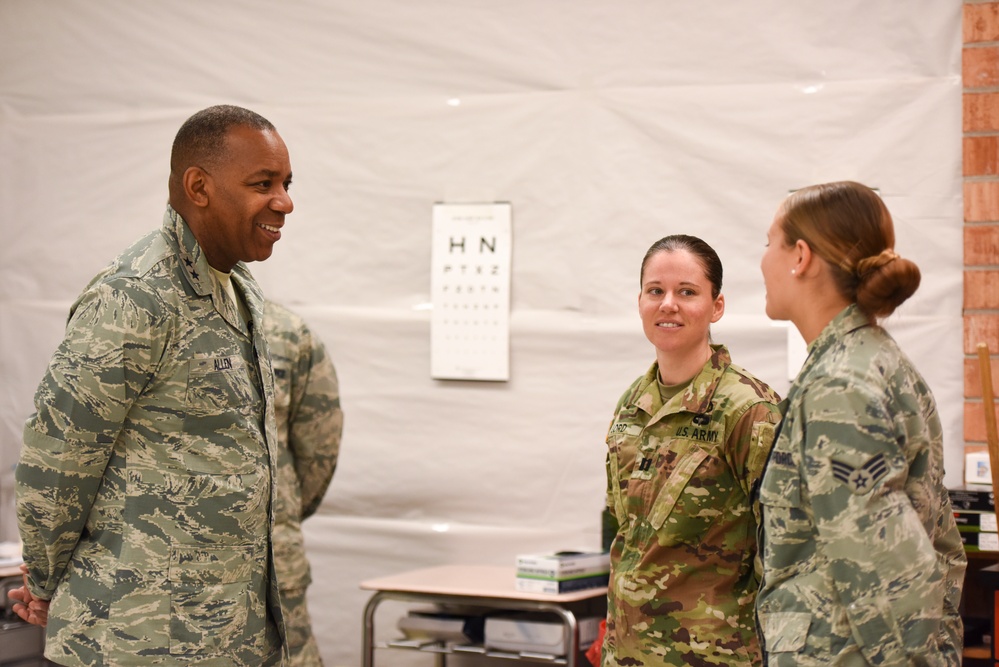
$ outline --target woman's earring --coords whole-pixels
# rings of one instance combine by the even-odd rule
[[[792,269],[790,273],[793,275],[797,274],[796,273],[796,269]]]

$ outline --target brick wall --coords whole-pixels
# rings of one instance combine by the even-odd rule
[[[963,97],[964,291],[963,299],[965,364],[964,369],[964,435],[969,448],[981,449],[986,441],[985,417],[977,352],[978,342],[988,343],[991,355],[993,390],[999,390],[999,2],[969,1],[963,3],[963,54],[962,63]]]

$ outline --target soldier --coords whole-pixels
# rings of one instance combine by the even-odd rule
[[[919,267],[896,254],[892,217],[878,194],[857,182],[834,182],[794,191],[777,209],[761,264],[766,287],[766,312],[771,319],[791,321],[809,345],[809,355],[790,390],[785,415],[760,487],[763,582],[756,602],[767,666],[867,665],[960,665],[963,639],[958,607],[967,562],[943,480],[942,430],[933,397],[922,377],[877,320],[889,315],[919,287]]]
[[[748,666],[761,661],[752,605],[758,582],[754,567],[756,519],[749,499],[770,449],[779,416],[776,393],[764,383],[733,363],[725,346],[710,344],[710,325],[724,315],[721,262],[712,247],[696,237],[675,234],[652,244],[642,263],[638,304],[645,334],[656,350],[656,361],[621,397],[607,437],[608,506],[619,524],[611,548],[611,579],[602,663],[606,667],[642,665],[646,667],[701,665]]]
[[[231,665],[280,665],[285,624],[271,563],[271,489],[276,482],[278,449],[272,405],[274,384],[263,332],[263,297],[244,262],[267,259],[293,206],[288,190],[292,173],[287,148],[270,121],[240,107],[218,106],[195,113],[179,129],[172,148],[168,205],[160,228],[136,242],[93,279],[71,308],[64,340],[55,353],[35,396],[35,413],[28,419],[16,474],[19,527],[24,546],[26,588],[15,593],[21,618],[47,624],[45,656],[63,665],[184,665],[202,662]]]
[[[301,523],[316,511],[332,479],[338,457],[343,421],[335,370],[323,344],[311,331],[302,318],[281,305],[267,300],[264,309],[264,332],[269,345],[275,380],[275,411],[280,449],[278,455],[278,487],[275,496],[275,526],[273,535],[276,567],[286,618],[288,644],[292,667],[312,667],[322,665],[306,602],[306,590],[311,581],[310,567],[305,552]]]

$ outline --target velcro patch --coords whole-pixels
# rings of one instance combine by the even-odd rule
[[[853,493],[862,495],[868,493],[888,472],[888,466],[886,458],[882,452],[870,458],[863,466],[855,467],[848,463],[835,460],[831,461],[833,476],[848,487]]]

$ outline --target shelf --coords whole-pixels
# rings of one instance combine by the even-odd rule
[[[974,646],[965,646],[963,652],[963,657],[973,659],[987,659],[991,658],[991,647],[988,645],[976,645]]]
[[[554,665],[567,665],[566,656],[535,652],[513,652],[492,650],[478,644],[455,644],[432,640],[420,640],[400,639],[377,644],[375,648],[384,649],[393,649],[412,650],[437,654],[473,654],[487,657],[522,661],[527,660],[540,661]]]

